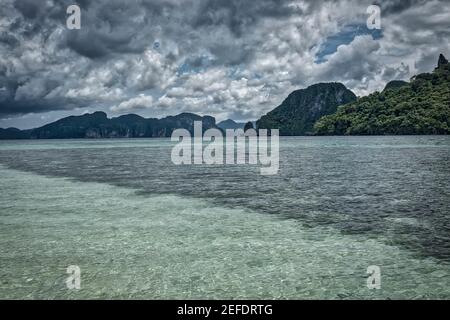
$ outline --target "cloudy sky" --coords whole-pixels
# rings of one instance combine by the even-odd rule
[[[429,72],[435,67],[439,53],[450,55],[450,1],[392,0],[378,1],[381,8],[381,30],[369,30],[366,23],[368,6],[377,2],[356,0],[331,1],[233,0],[31,0],[0,0],[0,127],[31,128],[68,115],[103,110],[111,117],[133,112],[148,117],[159,117],[186,112],[211,115],[219,119],[254,120],[275,107],[292,91],[319,82],[342,82],[359,96],[383,89],[386,82],[395,79],[407,79],[419,72]],[[66,25],[67,7],[75,2],[81,9],[81,30],[69,30]]]

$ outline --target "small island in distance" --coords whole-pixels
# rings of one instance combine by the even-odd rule
[[[326,135],[425,135],[450,133],[450,63],[441,53],[437,68],[431,73],[418,74],[409,82],[394,80],[388,83],[382,92],[376,92],[365,97],[359,98],[341,83],[322,83],[313,85],[305,89],[294,91],[276,108],[253,123],[257,129],[280,129],[280,136]],[[0,139],[60,139],[93,138],[137,138],[170,137],[174,129],[183,128],[192,133],[194,121],[202,121],[204,131],[211,128],[230,129],[244,129],[245,123],[238,123],[232,120],[226,120],[216,124],[215,117],[185,113],[160,119],[146,118],[131,114],[109,119],[104,111],[95,113],[67,117],[38,128],[26,130],[20,130],[16,128],[0,129]]]

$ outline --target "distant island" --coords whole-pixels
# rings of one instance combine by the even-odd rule
[[[341,83],[324,83],[316,84],[304,89],[294,91],[284,100],[282,104],[255,122],[239,123],[229,119],[216,124],[216,118],[209,116],[201,116],[190,113],[185,113],[160,119],[146,118],[133,114],[110,118],[103,112],[67,117],[38,128],[26,130],[20,130],[16,128],[0,129],[0,139],[56,139],[79,138],[139,138],[170,137],[174,129],[183,128],[193,133],[194,121],[202,121],[203,130],[214,128],[223,130],[255,127],[259,129],[279,129],[281,136],[321,135],[403,135],[450,134],[450,63],[441,53],[437,67],[433,72],[416,75],[410,82],[395,80],[388,83],[382,92],[376,92],[366,97],[359,98]]]
[[[170,137],[174,129],[182,128],[187,129],[192,135],[194,128],[194,121],[201,121],[203,129],[218,128],[214,117],[206,116],[202,117],[198,115],[190,113],[183,113],[176,116],[170,116],[162,119],[146,118],[133,114],[125,115],[111,119],[103,112],[93,112],[95,113],[67,117],[38,128],[27,130],[19,130],[15,128],[4,129],[0,129],[0,139],[59,139],[82,138],[143,138]]]

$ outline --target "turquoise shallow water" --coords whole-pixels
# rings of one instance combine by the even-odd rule
[[[281,150],[283,172],[277,177],[266,179],[253,174],[258,169],[244,166],[231,169],[223,167],[172,168],[161,170],[170,143],[166,140],[144,141],[88,141],[2,142],[0,149],[0,175],[2,179],[0,190],[0,298],[200,298],[322,298],[326,299],[383,298],[450,298],[450,270],[447,258],[448,239],[443,231],[447,224],[434,225],[439,219],[448,217],[448,196],[438,192],[449,185],[444,178],[448,171],[448,139],[436,137],[429,140],[380,140],[374,144],[337,140],[325,143],[299,139],[285,142]],[[354,157],[348,172],[358,175],[363,158],[367,179],[354,186],[352,176],[342,179],[336,174],[348,168],[338,157]],[[66,289],[66,267],[77,264],[81,269],[81,291]],[[366,285],[366,268],[371,265],[381,266],[381,290],[369,290]],[[303,172],[330,153],[334,154],[334,172],[327,168],[332,162],[321,160],[322,171],[311,172],[308,183],[301,174],[294,175],[290,168]],[[334,179],[338,180],[342,194],[325,183],[315,192],[302,192],[300,181],[310,186]],[[375,196],[375,191],[390,187],[396,179],[395,170],[400,170],[396,196]],[[364,218],[352,223],[358,209],[361,215],[375,215],[369,220],[375,228],[362,228]],[[396,167],[389,159],[403,155],[409,159],[409,166]],[[416,176],[420,177],[422,185],[433,188],[435,196],[414,184]],[[389,177],[376,176],[374,167],[395,172]],[[421,193],[428,196],[422,207],[417,208]],[[358,156],[352,149],[365,152],[376,158]],[[327,201],[335,201],[334,213],[328,210]],[[153,167],[141,167],[146,156]],[[300,160],[296,162],[289,161],[291,152]],[[265,191],[267,202],[260,201]],[[284,184],[284,193],[278,190]]]

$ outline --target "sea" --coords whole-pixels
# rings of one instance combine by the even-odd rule
[[[370,137],[280,137],[279,172],[275,175],[261,175],[259,165],[174,165],[170,159],[174,143],[169,139],[32,140],[0,140],[0,298],[5,299],[450,299],[450,136],[374,136]],[[73,288],[73,265],[79,270],[79,287]],[[375,280],[370,272],[374,267],[379,271]]]

